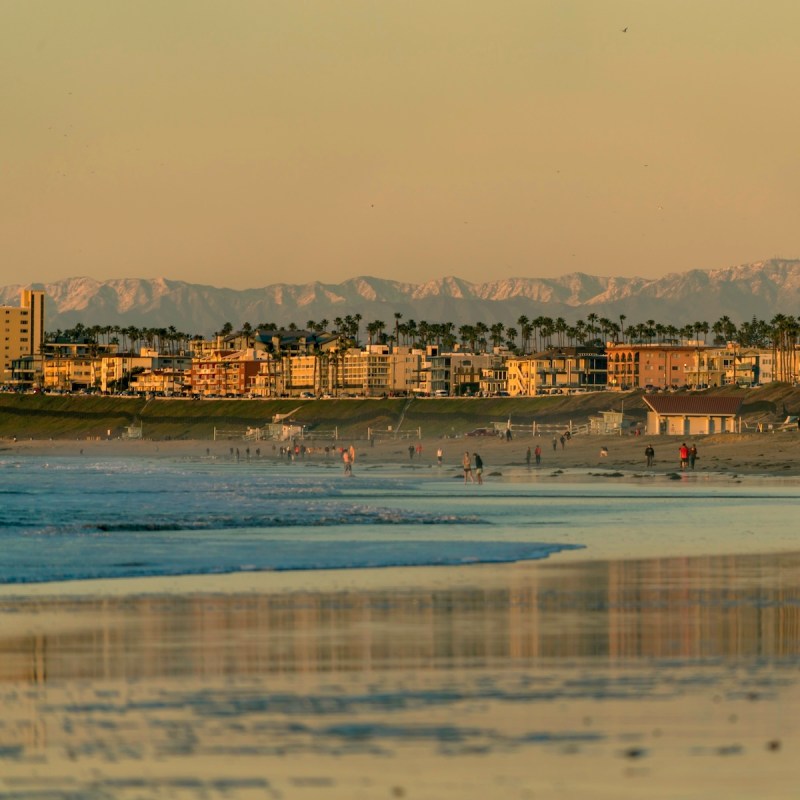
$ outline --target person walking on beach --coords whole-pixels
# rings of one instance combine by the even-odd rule
[[[692,471],[695,469],[695,462],[698,456],[698,452],[696,447],[693,443],[688,452],[689,460],[689,465]]]
[[[683,471],[686,467],[688,462],[689,454],[689,450],[686,444],[683,442],[679,449],[680,467]]]
[[[437,450],[436,454],[437,460],[437,464],[440,468],[442,466],[443,458],[443,451],[441,447],[438,447]]]
[[[537,444],[534,451],[535,461],[537,466],[540,466],[541,462],[541,455],[542,453],[541,446]]]
[[[565,447],[566,440],[565,435],[563,435],[560,437],[560,440],[562,451]]]
[[[473,453],[475,464],[475,474],[479,485],[483,484],[482,476],[483,466],[483,462],[479,454]]]
[[[464,483],[471,482],[475,482],[472,473],[472,466],[470,453],[466,450],[462,458],[462,465],[464,473]]]
[[[558,440],[556,436],[554,436],[552,440],[552,448],[555,452],[557,450]]]
[[[408,448],[409,456],[410,460],[413,460],[415,451],[415,446],[411,443]]]
[[[527,467],[530,467],[531,461],[531,449],[529,446],[527,449],[525,459],[526,457],[526,463]]]
[[[344,449],[342,452],[342,457],[344,468],[344,473],[347,477],[352,475],[352,463],[350,454],[350,450]]]
[[[644,452],[646,457],[646,463],[647,467],[652,467],[654,462],[654,458],[655,454],[654,449],[649,443]]]

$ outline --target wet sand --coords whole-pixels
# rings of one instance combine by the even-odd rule
[[[561,554],[543,562],[480,566],[238,575],[2,587],[0,598],[0,793],[10,797],[211,798],[698,798],[795,798],[799,779],[800,724],[795,713],[800,698],[800,550],[789,531],[762,531],[757,541],[729,541],[723,531],[706,531],[702,550],[669,542],[594,543],[591,555]],[[767,482],[795,487],[799,439],[793,434],[699,440],[701,460],[688,480]],[[594,480],[667,481],[676,464],[658,462],[649,476],[642,466],[645,440],[608,440],[609,459],[599,459],[600,440],[571,441],[563,452],[545,452],[544,481],[594,474]],[[70,454],[79,446],[87,456],[124,453],[184,458],[228,458],[230,444],[133,442],[33,443],[15,444],[18,457]],[[523,442],[480,442],[489,482],[526,477]],[[361,449],[356,470],[389,464],[434,470],[436,442],[424,442],[421,461],[394,442]],[[464,440],[444,442],[446,466],[456,477]],[[657,460],[679,441],[655,442]]]
[[[800,727],[794,712],[800,697],[800,554],[696,557],[459,569],[456,584],[416,569],[417,586],[380,588],[373,575],[335,590],[310,589],[308,576],[290,592],[210,593],[197,578],[195,592],[181,593],[2,598],[0,676],[0,789],[14,796],[169,797],[351,798],[356,797],[486,798],[796,797]]]

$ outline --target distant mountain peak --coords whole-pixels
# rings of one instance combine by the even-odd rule
[[[304,284],[279,283],[255,289],[235,290],[160,278],[149,279],[124,278],[101,281],[86,276],[33,285],[47,292],[46,323],[48,330],[63,329],[78,323],[132,325],[143,327],[163,327],[173,325],[184,332],[208,335],[229,321],[236,327],[247,321],[254,325],[269,322],[284,325],[294,322],[303,327],[309,319],[319,320],[359,313],[365,321],[390,318],[397,311],[406,319],[453,322],[458,325],[473,322],[515,324],[520,315],[562,317],[571,322],[592,313],[616,319],[623,313],[630,323],[656,318],[677,326],[700,320],[712,322],[725,314],[737,322],[756,316],[768,319],[777,313],[796,314],[800,306],[800,260],[772,259],[732,267],[671,273],[657,279],[594,276],[580,271],[553,278],[516,277],[476,283],[451,275],[417,284],[362,275],[337,284],[315,281]],[[0,304],[17,305],[21,284],[0,288]]]

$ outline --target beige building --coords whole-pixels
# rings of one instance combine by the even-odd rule
[[[730,432],[739,432],[741,428],[740,412],[743,400],[736,397],[711,397],[703,395],[661,395],[647,395],[643,398],[648,407],[646,433],[650,435],[662,434],[684,436]]]
[[[130,389],[137,393],[163,395],[167,396],[183,394],[188,388],[191,376],[190,370],[167,369],[147,369],[133,378],[130,384]]]
[[[387,345],[372,345],[363,350],[348,350],[341,361],[341,365],[333,381],[338,377],[338,385],[334,382],[334,389],[340,392],[375,397],[397,393],[410,393],[418,386],[424,357],[422,351],[405,348],[397,348],[393,353]]]
[[[39,383],[41,379],[41,347],[44,340],[44,292],[37,290],[22,289],[20,293],[20,307],[0,306],[0,331],[2,335],[2,370],[0,374],[0,384],[23,383]],[[14,377],[14,362],[17,362],[17,378]]]
[[[779,352],[771,348],[744,348],[735,343],[729,343],[724,347],[711,348],[697,354],[696,367],[689,375],[691,385],[711,386],[767,384],[776,381],[792,382],[798,379],[798,350]]]
[[[101,356],[96,364],[97,376],[97,384],[102,392],[113,392],[128,385],[131,379],[147,371],[162,371],[182,373],[185,379],[181,381],[189,385],[193,358],[187,354],[163,354],[151,348],[141,348],[138,354],[132,353],[106,353]],[[139,391],[132,386],[133,391]]]
[[[378,397],[398,393],[411,393],[419,384],[424,357],[423,351],[406,348],[397,348],[393,351],[386,345],[372,345],[365,349],[351,349],[313,354],[263,358],[252,388],[253,394],[264,397],[314,395]]]
[[[50,390],[69,391],[99,388],[99,369],[102,356],[116,349],[116,345],[99,345],[93,341],[83,339],[79,341],[69,340],[59,337],[52,341],[43,344],[42,381],[43,388]]]
[[[531,396],[556,392],[568,393],[577,390],[587,391],[604,389],[607,381],[606,355],[602,349],[587,347],[565,347],[545,351],[528,356],[508,359],[506,363],[508,371],[508,393],[513,396]]]

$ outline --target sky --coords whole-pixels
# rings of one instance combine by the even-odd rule
[[[800,69],[800,4],[795,0],[339,0],[0,0],[0,284],[46,282],[79,275],[102,279],[158,277],[240,289],[277,283],[336,282],[363,275],[417,283],[453,274],[474,283],[511,277],[553,277],[577,271],[595,275],[658,277],[668,273],[800,256],[800,105],[796,96]]]

